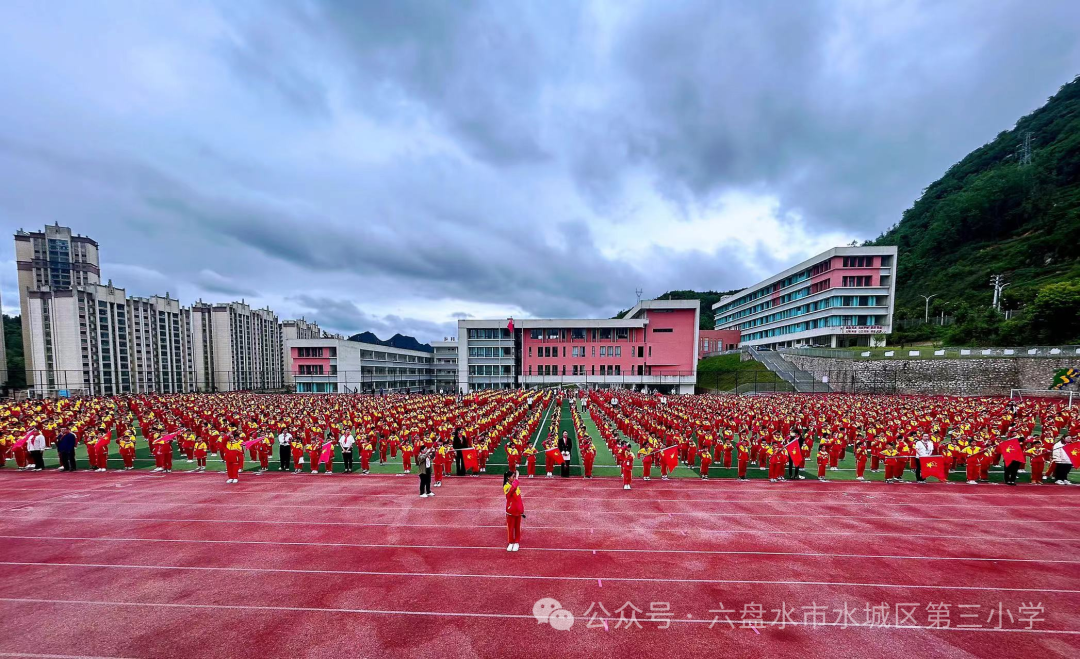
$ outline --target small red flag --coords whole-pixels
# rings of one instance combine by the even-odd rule
[[[1025,454],[1018,439],[1014,438],[999,444],[999,449],[1002,456],[1004,465],[1007,465],[1014,461],[1018,461],[1023,464],[1026,463]]]
[[[557,448],[553,448],[547,450],[545,454],[547,458],[551,460],[554,464],[558,465],[563,463],[564,461],[562,454]]]
[[[946,480],[945,467],[945,462],[941,456],[928,456],[919,458],[921,465],[921,474],[924,478],[932,476],[943,482]]]
[[[674,470],[678,464],[678,446],[674,445],[666,448],[661,453],[661,458],[668,472],[670,472]]]
[[[181,434],[181,430],[176,432],[172,433],[160,437],[157,441],[165,443],[171,443],[174,438]]]
[[[514,324],[513,319],[511,316],[508,320],[507,328],[510,333],[513,334],[514,330]]]
[[[249,449],[261,441],[261,438],[255,438],[250,440],[243,443],[243,449]]]
[[[805,464],[805,459],[802,453],[800,444],[798,439],[792,439],[785,447],[790,458],[795,467],[802,468]]]
[[[462,453],[464,468],[468,471],[474,471],[478,469],[478,458],[476,448],[468,448],[462,449]]]
[[[1063,447],[1072,463],[1073,467],[1080,467],[1080,441],[1068,444]]]

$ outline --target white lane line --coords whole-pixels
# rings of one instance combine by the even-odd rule
[[[948,539],[969,539],[983,541],[1001,541],[1072,542],[1080,539],[1080,537],[1004,537],[993,535],[980,536],[947,534],[885,533],[856,530],[835,532],[811,531],[785,531],[750,529],[713,529],[693,528],[691,532],[709,535],[743,534],[756,535],[829,536],[883,537]],[[313,526],[387,527],[401,528],[403,523],[339,522],[284,520],[229,520],[213,519],[68,517],[20,517],[12,519],[0,519],[0,524],[22,521],[50,521],[54,522],[77,521],[183,523],[288,525]],[[485,525],[473,524],[467,525],[421,524],[409,523],[408,527],[421,527],[443,529],[505,528],[504,524]],[[573,531],[592,531],[594,526],[548,526],[531,524],[527,527],[531,530]],[[621,527],[617,529],[601,529],[616,533],[635,531],[654,533],[680,533],[681,529],[668,529]]]
[[[720,579],[658,577],[638,577],[552,576],[520,574],[441,573],[311,569],[266,568],[119,564],[54,563],[50,562],[12,562],[0,561],[0,565],[27,567],[32,566],[75,568],[191,571],[220,572],[357,575],[364,576],[493,579],[560,581],[595,581],[600,580],[631,583],[666,583],[748,585],[813,586],[869,588],[886,588],[1018,592],[1080,594],[1080,590],[1037,588],[1023,588],[945,585],[815,581]]]
[[[731,513],[694,511],[689,512],[647,511],[529,509],[528,514],[577,514],[587,516],[634,515],[639,517],[650,514],[665,514],[671,516],[726,518],[838,519],[851,521],[876,520],[965,523],[1003,523],[1002,518],[990,519],[914,517],[905,515],[878,516],[862,515],[821,515],[741,512]],[[218,508],[275,508],[329,510],[412,511],[427,513],[433,511],[474,515],[478,513],[502,514],[502,508],[461,508],[362,506],[315,506],[291,504],[237,504],[225,502],[192,503],[188,502],[129,502],[85,501],[76,499],[78,506],[151,506],[157,509],[172,507],[181,507],[187,509],[195,507]],[[1027,524],[1080,524],[1080,520],[1042,519],[1024,519],[1008,518],[1004,523]],[[42,501],[28,500],[7,500],[12,503],[40,505],[70,505],[73,500],[60,500],[54,499]]]
[[[214,610],[261,611],[317,613],[339,613],[361,615],[414,616],[425,617],[479,618],[535,621],[535,616],[531,614],[451,611],[423,611],[346,608],[271,606],[214,604],[139,602],[126,602],[103,600],[69,600],[34,598],[5,598],[0,602],[78,606],[92,606]],[[916,625],[896,625],[887,627],[865,624],[845,624],[838,621],[833,623],[797,622],[786,622],[784,627],[839,627],[845,629],[869,628],[876,634],[889,630],[919,630],[964,633],[1014,633],[1072,635],[1080,635],[1080,630],[984,628],[966,629]],[[684,619],[672,618],[671,623],[716,625],[717,619]],[[620,618],[608,617],[604,621],[619,623]],[[763,629],[772,625],[762,624]]]
[[[777,552],[750,550],[664,549],[607,548],[575,547],[530,547],[526,550],[535,551],[573,553],[593,553],[668,554],[774,556],[802,557],[850,558],[933,561],[968,561],[1071,564],[1080,562],[1062,559],[1032,559],[991,557],[923,556],[802,552]],[[83,537],[55,536],[4,536],[0,538],[9,539],[65,541],[174,543],[185,544],[233,544],[279,546],[310,546],[348,548],[431,549],[440,550],[505,550],[499,546],[473,545],[440,545],[344,543],[326,542],[229,540],[138,538]]]

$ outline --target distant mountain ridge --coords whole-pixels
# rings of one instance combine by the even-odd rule
[[[370,331],[366,331],[350,336],[348,340],[357,342],[380,345],[403,349],[433,353],[433,348],[428,344],[421,343],[413,337],[397,333],[387,340],[382,340]]]

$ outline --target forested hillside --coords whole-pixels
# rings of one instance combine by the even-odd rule
[[[903,215],[901,221],[869,244],[898,245],[897,317],[923,317],[924,301],[918,296],[936,294],[933,311],[955,316],[958,323],[945,329],[928,327],[897,335],[894,339],[936,338],[951,343],[1015,344],[1080,342],[1080,154],[1080,77],[1063,86],[1046,104],[950,168]],[[1023,309],[1010,322],[989,308],[993,293],[990,280],[992,274],[1004,274],[1010,286],[1005,289],[1004,309]]]

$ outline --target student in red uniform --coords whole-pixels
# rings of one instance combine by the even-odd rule
[[[749,442],[741,438],[740,439],[737,445],[738,455],[737,461],[738,467],[738,478],[741,480],[746,480],[748,476],[746,476],[748,465],[750,461],[750,452],[751,448]]]
[[[302,438],[298,436],[293,436],[291,443],[291,449],[293,473],[297,474],[302,472],[302,461],[304,453],[304,446]]]
[[[700,470],[700,476],[701,480],[709,480],[709,470],[712,463],[712,454],[708,451],[703,451],[700,456],[701,461]]]
[[[506,498],[506,511],[508,539],[507,551],[518,552],[521,536],[521,524],[524,517],[524,509],[522,496],[516,470],[508,470],[504,475],[503,491]]]
[[[207,462],[207,454],[208,446],[205,440],[198,438],[193,441],[193,449],[192,453],[197,463],[196,472],[203,472],[206,470]]]
[[[361,466],[361,474],[368,474],[370,467],[370,461],[374,453],[374,446],[370,439],[365,439],[361,444],[360,450]]]
[[[651,469],[653,462],[653,457],[652,450],[648,447],[644,447],[641,451],[641,456],[643,471],[643,480],[647,481],[651,480]]]
[[[818,474],[817,472],[818,480],[823,481],[827,481],[826,474],[826,470],[830,462],[830,451],[828,446],[823,447],[819,444],[817,456]]]
[[[225,444],[224,452],[228,478],[227,483],[234,484],[238,482],[238,476],[243,467],[244,453],[242,444],[239,437],[239,433],[237,430],[233,435]]]
[[[523,455],[525,456],[527,476],[529,478],[535,477],[537,449],[533,446],[529,446],[524,450]],[[550,457],[545,459],[550,463]],[[551,473],[550,468],[548,470],[548,476]]]
[[[634,461],[633,453],[630,449],[628,444],[624,444],[623,449],[623,454],[621,466],[624,485],[624,490],[630,490],[631,488],[632,473]]]
[[[120,456],[123,460],[125,470],[129,470],[133,469],[133,463],[135,456],[135,440],[133,436],[129,435],[124,435],[118,440]]]
[[[865,481],[864,474],[867,462],[868,450],[864,441],[859,441],[856,445],[854,450],[856,461],[856,480],[861,481]]]
[[[584,478],[592,479],[593,466],[596,454],[596,448],[588,438],[585,438],[580,448],[584,469]]]

